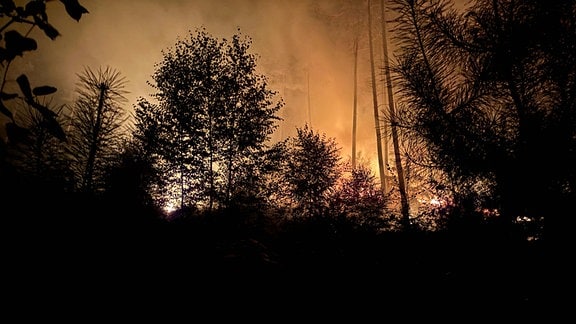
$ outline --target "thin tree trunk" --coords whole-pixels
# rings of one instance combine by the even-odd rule
[[[401,202],[402,223],[405,230],[410,229],[409,208],[405,180],[399,147],[399,141],[397,127],[397,122],[395,112],[394,102],[390,72],[386,32],[386,26],[385,5],[384,0],[381,1],[382,33],[383,37],[384,69],[387,87],[388,101],[392,135],[395,161],[397,172],[399,187]]]
[[[356,168],[356,154],[357,132],[357,81],[358,59],[358,36],[356,36],[354,42],[354,87],[353,110],[353,117],[352,140],[352,168]]]
[[[381,140],[382,140],[379,118],[377,92],[375,70],[374,61],[372,29],[371,6],[371,0],[368,0],[368,22],[369,40],[371,71],[372,90],[373,96],[373,102],[374,118],[376,135],[379,170],[381,185],[381,189],[384,195],[387,193],[387,185],[385,176],[383,159],[382,146]]]
[[[310,127],[311,128],[312,128],[311,113],[311,105],[310,86],[310,74],[308,70],[307,72],[307,93],[308,99],[308,123]]]
[[[180,166],[179,164],[180,172],[180,210],[183,210],[184,204],[185,199],[184,198],[185,193],[184,192],[184,159],[183,138],[183,132],[181,122],[180,123],[180,130],[179,135],[180,139],[179,144],[180,142],[180,147],[179,151],[180,157]]]
[[[389,146],[388,142],[389,136],[388,127],[388,123],[384,122],[382,126],[384,135],[383,138],[383,155],[385,170],[385,174],[387,180],[388,178],[389,156]],[[382,37],[383,41],[382,43],[383,49],[382,54],[383,52],[383,59],[385,67],[387,66],[387,48],[385,30],[385,22],[384,9],[384,4],[385,3],[381,2],[381,9],[382,7],[381,17]],[[389,90],[392,88],[386,85],[383,86],[383,90],[386,86]],[[390,104],[390,94],[388,94],[388,101]],[[384,89],[382,97],[384,98]]]
[[[214,184],[213,163],[213,136],[214,136],[213,132],[212,117],[211,113],[209,113],[209,133],[208,137],[209,145],[209,212],[212,212],[214,200]]]
[[[228,172],[227,177],[226,200],[226,207],[229,207],[230,205],[233,181],[233,158],[237,152],[232,148],[239,147],[239,143],[235,140],[234,125],[232,125],[231,130],[232,134],[230,135],[229,146],[229,150],[227,160],[227,170]]]
[[[92,192],[93,182],[93,176],[95,160],[98,149],[98,139],[100,134],[100,128],[102,121],[102,113],[106,91],[107,90],[104,86],[100,86],[100,92],[98,102],[97,112],[92,139],[90,144],[90,148],[85,171],[84,176],[84,180],[83,187],[84,191],[88,192]]]

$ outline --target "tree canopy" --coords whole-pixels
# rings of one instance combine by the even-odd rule
[[[185,39],[178,40],[173,47],[163,52],[163,60],[157,64],[151,84],[157,91],[154,95],[156,104],[142,98],[136,108],[137,119],[136,129],[156,159],[156,166],[163,171],[163,184],[171,186],[168,190],[173,196],[167,199],[180,208],[187,207],[211,209],[218,206],[226,206],[234,195],[234,191],[250,185],[248,173],[258,169],[256,156],[266,149],[270,136],[276,127],[275,121],[280,119],[275,115],[282,105],[281,101],[274,102],[275,91],[268,89],[266,78],[256,72],[256,55],[249,52],[251,40],[238,33],[229,40],[216,38],[203,29],[198,29]]]
[[[509,1],[477,1],[462,12],[456,10],[449,1],[414,1],[394,0],[392,7],[396,13],[394,34],[398,49],[395,80],[401,100],[399,114],[404,137],[411,140],[413,146],[426,151],[427,160],[419,162],[442,170],[449,181],[458,187],[461,193],[479,187],[489,187],[493,192],[491,197],[503,220],[510,224],[518,217],[553,218],[565,212],[576,194],[576,112],[574,102],[576,94],[576,22],[575,18],[576,7],[573,2]]]

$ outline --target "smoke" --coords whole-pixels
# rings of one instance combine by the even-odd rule
[[[259,72],[267,76],[270,88],[278,92],[286,104],[279,114],[284,119],[274,137],[279,140],[294,134],[296,128],[308,123],[316,130],[336,139],[341,147],[343,158],[350,156],[352,126],[354,57],[352,47],[354,36],[359,35],[360,42],[358,82],[359,90],[358,150],[371,160],[375,153],[375,136],[367,50],[366,1],[361,0],[155,0],[124,1],[112,0],[79,0],[89,11],[78,22],[67,16],[61,3],[56,0],[48,3],[50,21],[62,34],[53,42],[36,29],[34,36],[38,41],[38,51],[27,55],[13,73],[27,72],[34,84],[49,84],[58,87],[58,100],[70,104],[75,98],[74,92],[77,75],[86,67],[95,68],[109,66],[120,71],[127,81],[128,101],[126,109],[131,110],[138,97],[147,97],[154,91],[147,83],[154,71],[154,64],[161,61],[162,50],[172,47],[178,39],[187,37],[190,31],[202,26],[216,38],[229,38],[239,31],[253,40],[251,51],[258,56]],[[383,96],[380,100],[381,110],[386,106]],[[379,62],[375,65],[380,70],[383,65]],[[382,48],[377,42],[375,48]],[[375,29],[379,22],[375,20]]]

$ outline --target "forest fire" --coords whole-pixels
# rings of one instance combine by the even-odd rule
[[[285,312],[287,305],[319,307],[321,315],[353,309],[355,318],[373,309],[376,319],[386,315],[394,300],[418,310],[428,306],[447,315],[465,309],[470,314],[509,310],[517,320],[522,312],[531,316],[547,306],[549,279],[561,272],[550,268],[544,233],[554,238],[556,227],[565,229],[576,198],[576,117],[574,107],[576,88],[576,3],[572,1],[442,0],[360,0],[235,1],[0,0],[0,138],[0,196],[3,202],[0,220],[6,236],[3,271],[15,289],[5,294],[25,309],[36,309],[28,297],[45,304],[56,290],[100,311],[103,299],[116,298],[122,307],[134,292],[153,304],[167,296],[195,296],[223,310],[244,303],[251,316],[270,305]],[[80,293],[100,299],[93,304]]]

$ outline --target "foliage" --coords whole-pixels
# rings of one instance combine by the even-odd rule
[[[24,107],[19,108],[20,113],[15,118],[19,125],[23,125],[27,130],[27,136],[19,141],[7,146],[7,158],[19,174],[28,179],[27,182],[31,181],[30,184],[37,187],[42,187],[52,191],[65,191],[70,192],[73,188],[73,177],[70,172],[70,160],[67,154],[67,148],[65,143],[52,136],[42,114],[36,109],[25,102],[21,102]],[[59,113],[65,106],[61,106],[57,108],[52,109],[57,112],[56,121],[61,125],[65,125],[68,121],[63,114]],[[50,105],[50,100],[45,99],[42,104],[48,108]]]
[[[251,41],[238,33],[230,40],[214,38],[204,29],[198,29],[185,40],[178,40],[175,46],[163,52],[163,61],[157,64],[151,85],[158,91],[153,95],[157,102],[153,104],[142,98],[138,103],[136,128],[137,136],[155,160],[154,164],[163,175],[156,187],[165,189],[172,197],[163,196],[166,201],[182,208],[186,206],[211,209],[215,207],[224,207],[230,204],[233,197],[258,187],[259,174],[264,166],[261,156],[267,149],[269,137],[276,128],[275,121],[279,119],[276,114],[283,102],[272,102],[276,93],[268,89],[266,78],[256,73],[256,55],[249,53]]]
[[[6,134],[10,142],[24,141],[29,134],[29,131],[16,123],[14,116],[14,111],[7,107],[7,103],[19,98],[38,111],[42,116],[44,125],[53,136],[61,140],[65,140],[66,136],[56,117],[56,113],[37,100],[37,96],[43,96],[57,92],[56,88],[46,85],[31,87],[28,77],[24,74],[19,75],[16,79],[21,94],[5,91],[10,91],[7,86],[10,66],[18,57],[22,57],[27,52],[33,51],[38,49],[36,40],[28,36],[36,26],[50,39],[55,40],[60,34],[58,30],[48,22],[47,8],[48,0],[30,0],[24,5],[18,5],[14,0],[1,0],[0,5],[0,41],[4,41],[0,46],[0,65],[2,69],[2,79],[0,87],[0,113],[9,120],[6,124]],[[81,19],[82,15],[89,12],[76,0],[61,0],[68,15],[77,21]],[[17,28],[26,29],[23,35]]]
[[[374,228],[380,228],[384,227],[384,214],[386,211],[386,200],[374,174],[366,164],[357,164],[356,167],[347,166],[346,173],[341,175],[335,189],[330,198],[330,211],[335,215],[340,215],[354,219],[359,224]]]
[[[73,157],[72,169],[77,180],[77,188],[83,192],[92,193],[103,189],[106,169],[117,162],[117,156],[122,152],[123,137],[125,132],[124,125],[126,114],[122,105],[126,101],[124,88],[126,81],[118,71],[106,66],[95,71],[87,67],[79,76],[76,91],[78,96],[72,108],[70,130],[71,135],[70,150]]]
[[[329,196],[341,174],[339,167],[340,159],[340,150],[336,143],[334,138],[329,138],[324,134],[317,133],[307,125],[302,128],[297,128],[297,135],[289,139],[287,145],[285,166],[283,170],[282,179],[286,186],[286,192],[295,205],[295,213],[300,216],[316,216],[322,214],[328,206]]]
[[[151,192],[147,186],[149,182],[148,179],[151,175],[153,170],[149,160],[140,148],[136,146],[134,141],[128,141],[120,145],[124,150],[117,155],[117,163],[109,164],[105,170],[105,190],[103,194],[101,203],[105,205],[107,209],[102,213],[101,217],[108,217],[108,221],[129,226],[133,228],[140,226],[157,226],[162,224],[161,211],[157,209],[151,196]]]
[[[575,5],[570,2],[556,2],[544,4],[538,1],[477,1],[464,12],[455,11],[448,1],[411,1],[395,0],[392,5],[397,15],[394,32],[398,48],[397,63],[394,69],[397,75],[396,84],[402,101],[399,105],[399,116],[404,138],[409,139],[418,147],[426,151],[424,164],[444,171],[449,183],[470,188],[470,184],[479,182],[490,188],[504,222],[510,224],[518,216],[538,217],[553,216],[561,211],[575,197],[576,149],[576,115],[573,104],[576,84],[576,50]]]

